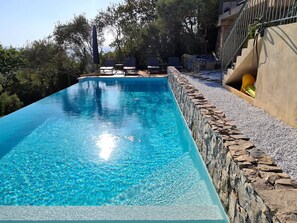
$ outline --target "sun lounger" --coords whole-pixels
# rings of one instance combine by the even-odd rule
[[[182,69],[182,65],[181,67],[179,59],[178,57],[169,57],[168,60],[168,66],[173,66],[177,69]]]
[[[147,69],[148,73],[159,73],[160,71],[160,65],[159,61],[157,57],[149,57],[147,61]]]
[[[136,71],[136,59],[133,57],[127,57],[124,62],[123,68],[124,72],[125,75],[129,75],[130,74],[134,75],[137,74]]]
[[[104,62],[104,66],[100,67],[100,73],[101,73],[105,74],[108,70],[110,72],[107,72],[113,74],[113,72],[115,64],[115,60],[113,59],[106,59]]]

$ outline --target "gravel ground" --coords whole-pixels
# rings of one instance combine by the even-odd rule
[[[234,120],[237,126],[245,135],[249,137],[251,141],[256,147],[261,149],[271,156],[280,167],[294,179],[297,180],[297,129],[292,127],[270,115],[262,109],[256,108],[237,96],[231,93],[221,86],[216,80],[220,77],[220,73],[216,72],[209,72],[205,71],[197,75],[193,73],[184,73],[186,78],[215,106],[226,114],[227,118]],[[200,77],[198,78],[188,75],[194,75]],[[208,77],[206,81],[204,77]]]

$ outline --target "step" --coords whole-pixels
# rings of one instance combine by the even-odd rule
[[[241,54],[241,56],[245,56],[248,52],[248,48],[243,48]]]
[[[185,153],[184,155],[178,158],[140,182],[117,196],[109,202],[112,205],[135,207],[137,206],[148,207],[160,206],[163,211],[166,209],[167,214],[163,212],[161,213],[152,212],[152,216],[161,216],[159,219],[168,221],[172,219],[179,220],[185,220],[184,216],[179,213],[187,213],[186,219],[191,219],[200,222],[224,222],[224,218],[218,205],[213,205],[213,203],[206,184],[201,177],[188,153]],[[144,212],[149,214],[149,209]]]
[[[52,221],[61,223],[64,222],[101,222],[143,222],[141,223],[150,222],[162,222],[166,221],[166,223],[181,222],[214,223],[227,223],[219,213],[219,207],[215,206],[101,206],[97,207],[69,206],[54,207],[26,206],[22,207],[18,206],[0,206],[0,212],[3,218],[0,218],[0,222],[30,222],[39,223],[52,222]]]
[[[245,55],[241,55],[243,56],[238,56],[236,59],[236,64],[234,68],[234,70],[237,68],[245,57]]]
[[[189,198],[186,194],[195,189],[195,196],[191,198],[191,203],[194,203],[202,205],[210,205],[212,202],[206,184],[193,164],[193,162],[187,153],[173,161],[166,166],[157,171],[145,179],[113,198],[109,203],[113,205],[175,205],[177,203],[184,205],[190,204]]]
[[[227,70],[227,75],[226,73],[225,77],[229,77],[234,71],[234,69],[230,68]]]
[[[247,47],[248,45],[247,49],[250,45],[251,46],[253,47],[254,41],[254,39],[249,39],[248,42]]]

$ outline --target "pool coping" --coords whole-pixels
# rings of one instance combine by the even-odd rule
[[[293,205],[297,199],[297,182],[293,180],[278,167],[270,157],[252,144],[249,139],[236,127],[236,123],[226,118],[225,114],[212,105],[179,71],[172,67],[168,67],[168,76],[170,85],[198,148],[211,176],[216,189],[229,217],[231,222],[297,222],[297,205]]]

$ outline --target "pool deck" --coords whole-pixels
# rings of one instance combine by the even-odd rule
[[[226,114],[227,118],[233,120],[238,128],[244,133],[257,148],[259,148],[272,157],[277,164],[287,173],[292,177],[290,178],[297,180],[297,129],[277,119],[261,109],[254,107],[249,103],[230,92],[220,85],[220,81],[221,75],[220,71],[204,71],[200,72],[182,72],[183,76],[187,78],[189,82],[199,90],[204,96],[208,100],[215,106]]]
[[[122,77],[165,77],[168,75],[166,74],[150,74],[145,70],[141,70],[137,71],[137,74],[130,75],[132,74],[130,74],[125,76],[123,72],[115,72],[114,74],[110,74],[106,73],[107,74],[94,73],[86,74],[82,74],[80,78],[89,77],[113,77],[117,78]]]

